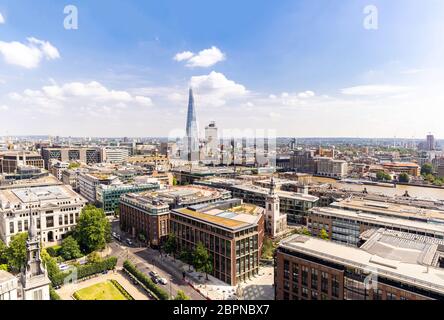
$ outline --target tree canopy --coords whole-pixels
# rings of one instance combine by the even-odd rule
[[[174,300],[190,300],[190,298],[183,292],[185,291],[179,290],[177,292],[176,298],[175,296]]]
[[[210,273],[213,271],[213,267],[212,260],[207,250],[203,244],[203,243],[199,242],[195,249],[193,257],[194,266],[198,272],[205,272],[208,280],[208,273]]]
[[[177,250],[177,244],[176,237],[173,233],[169,234],[167,239],[164,245],[163,246],[164,251],[168,254],[172,254],[175,257]]]
[[[268,237],[264,237],[262,248],[262,252],[261,254],[262,258],[267,259],[272,259],[275,251],[276,247],[272,240]]]
[[[433,174],[433,168],[432,164],[428,163],[426,163],[421,166],[421,175],[424,175]]]
[[[12,270],[17,272],[21,270],[21,269],[26,263],[27,258],[26,247],[26,241],[29,233],[24,233],[20,233],[13,236],[9,244],[7,251],[7,258],[8,264]]]
[[[110,241],[111,237],[111,226],[103,210],[91,205],[88,205],[83,208],[79,218],[75,233],[76,234],[76,238],[81,248],[84,252],[88,253],[105,248],[106,243]]]
[[[307,236],[311,236],[311,232],[305,227],[299,232],[302,234]]]
[[[399,182],[406,183],[408,183],[410,180],[410,178],[408,174],[406,173],[401,173],[398,177]]]
[[[69,170],[79,168],[81,166],[80,163],[76,162],[71,162],[68,167]]]
[[[329,240],[329,235],[325,229],[322,229],[320,232],[319,237],[324,240]]]
[[[378,171],[376,175],[377,180],[384,181],[388,181],[392,180],[391,175],[383,171]]]
[[[83,256],[79,245],[76,240],[71,236],[69,236],[63,240],[62,243],[60,251],[60,255],[66,260],[70,260],[79,258]]]
[[[5,243],[1,240],[0,241],[0,264],[7,264],[8,261],[7,254],[8,249]]]

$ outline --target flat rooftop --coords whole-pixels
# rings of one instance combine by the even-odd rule
[[[35,187],[40,186],[63,185],[64,184],[55,177],[55,176],[49,174],[33,179],[17,180],[15,181],[11,184],[7,184],[0,186],[0,190],[8,189],[21,188]]]
[[[195,211],[188,208],[183,208],[174,210],[172,210],[193,219],[198,220],[202,222],[212,224],[216,226],[225,228],[234,231],[241,228],[251,226],[257,220],[251,221],[251,217],[255,217],[244,214],[236,214],[236,213],[223,210],[217,210],[213,209],[206,212]]]
[[[414,201],[411,201],[410,205],[391,202],[375,201],[358,198],[350,198],[352,199],[347,199],[337,202],[331,204],[332,207],[373,213],[377,214],[381,214],[389,216],[395,216],[407,218],[412,217],[418,218],[426,220],[429,219],[444,220],[444,211],[433,209],[423,208],[416,206]]]
[[[406,227],[420,231],[427,232],[436,233],[444,235],[444,224],[430,223],[424,222],[411,220],[403,218],[386,216],[368,213],[360,213],[356,211],[340,209],[331,207],[316,207],[310,210],[312,213],[317,214],[332,216],[344,219],[356,220],[361,221],[368,223],[372,223],[400,227]]]
[[[387,277],[439,293],[444,293],[444,269],[422,265],[417,262],[393,256],[388,257],[376,250],[376,252],[369,252],[363,249],[344,245],[311,237],[300,235],[294,235],[281,242],[280,247],[284,248],[288,250],[303,253],[324,260],[334,262],[339,264],[371,271]]]
[[[130,194],[129,197],[136,201],[146,204],[153,202],[161,204],[177,203],[178,204],[188,203],[193,204],[193,202],[198,203],[205,200],[215,200],[222,199],[224,190],[220,190],[215,188],[193,185],[186,186],[174,186],[164,189]]]
[[[42,201],[59,200],[77,198],[81,198],[81,196],[68,187],[63,185],[59,185],[55,186],[50,186],[38,187],[24,188],[14,189],[0,190],[0,208],[4,207],[7,203],[14,204],[28,203]]]
[[[417,163],[405,162],[389,162],[385,163],[382,163],[382,166],[387,167],[404,167],[415,168],[419,168],[419,165]]]
[[[41,157],[40,153],[33,151],[3,151],[5,152],[0,152],[0,158],[1,156],[12,157],[16,157],[17,155],[21,158],[24,154],[26,157]]]
[[[320,199],[318,197],[306,194],[286,191],[279,190],[275,190],[276,194],[280,197],[299,200],[309,201],[314,202]],[[238,184],[234,186],[234,188],[251,192],[259,193],[260,194],[267,195],[269,194],[269,190],[270,189],[257,186],[250,184]]]
[[[361,235],[361,239],[366,241],[360,248],[364,250],[390,260],[398,260],[402,262],[417,263],[424,265],[439,267],[440,259],[444,253],[444,240],[430,237],[380,228],[381,229],[372,229],[368,230]]]
[[[257,193],[264,195],[269,195],[269,188],[260,187],[250,182],[246,182],[242,180],[218,177],[203,180],[202,182],[207,182],[207,186],[212,184],[217,185],[217,184],[222,185],[240,190]],[[281,197],[292,199],[314,202],[318,201],[319,199],[318,197],[306,194],[286,191],[276,190],[276,194]],[[277,179],[279,182],[284,180],[289,183],[294,182],[289,180],[283,179]],[[267,180],[262,179],[256,183],[266,182]],[[267,181],[270,182],[270,179]]]

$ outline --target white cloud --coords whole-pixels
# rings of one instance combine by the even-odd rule
[[[312,91],[303,91],[305,92],[300,92],[298,95],[298,97],[303,98],[310,98],[315,96],[315,93]]]
[[[9,110],[9,107],[6,105],[0,105],[0,111],[5,111]]]
[[[204,104],[215,106],[220,106],[226,104],[226,99],[230,99],[239,98],[246,95],[248,92],[244,86],[226,78],[224,74],[213,71],[207,75],[197,76],[193,76],[190,80],[190,86],[195,89],[197,94],[202,96],[204,99]]]
[[[409,90],[410,88],[402,86],[388,85],[363,85],[361,86],[357,86],[345,88],[341,90],[341,93],[346,95],[369,96],[373,96],[393,94],[397,94],[405,92]]]
[[[37,107],[38,111],[47,112],[52,112],[60,110],[64,108],[80,108],[80,110],[96,110],[107,111],[126,108],[131,105],[148,106],[153,106],[151,98],[144,96],[131,94],[126,91],[109,89],[94,80],[88,83],[74,82],[58,85],[55,83],[43,87],[39,90],[26,89],[21,94],[13,92],[8,95],[9,99],[19,102],[28,107]]]
[[[189,67],[209,67],[214,65],[217,63],[225,60],[226,56],[221,50],[214,46],[210,47],[212,48],[205,49],[196,54],[190,51],[186,51],[179,53],[175,55],[174,60],[179,61],[187,61],[186,66]]]
[[[0,41],[0,51],[6,63],[23,67],[29,69],[38,67],[43,59],[52,60],[60,58],[59,50],[49,42],[40,40],[32,37],[27,38],[28,43],[24,44],[16,41],[10,42],[6,42]]]
[[[48,41],[44,41],[37,39],[33,37],[26,38],[30,43],[35,45],[39,47],[44,56],[49,60],[60,58],[60,55],[58,49],[51,45]]]
[[[183,51],[185,52],[177,53],[173,59],[180,62],[180,61],[187,60],[193,57],[194,55],[194,53],[189,51]]]
[[[4,24],[6,22],[5,19],[1,13],[0,14],[0,24]]]

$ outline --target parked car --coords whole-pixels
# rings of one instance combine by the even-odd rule
[[[69,269],[69,265],[65,264],[59,264],[59,270],[61,271],[65,271]]]
[[[161,283],[163,285],[167,285],[168,283],[168,281],[164,278],[159,278],[159,283]]]
[[[158,275],[159,274],[155,271],[150,271],[149,274],[151,277],[157,277]]]
[[[127,244],[131,246],[132,244],[133,246],[133,243],[130,239],[126,239]]]
[[[152,277],[151,280],[152,280],[154,284],[158,284],[159,282],[159,278],[157,277]]]

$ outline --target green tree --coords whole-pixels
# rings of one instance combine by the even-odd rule
[[[141,242],[145,243],[146,242],[146,238],[144,234],[145,233],[140,233],[138,237]]]
[[[176,237],[174,234],[170,233],[168,236],[168,237],[163,246],[164,251],[168,254],[172,254],[174,258],[175,258],[177,250],[177,244]]]
[[[185,263],[189,265],[189,270],[191,270],[191,265],[193,265],[193,252],[190,250],[186,248],[183,250],[182,250],[179,256],[179,259]]]
[[[274,252],[276,248],[272,240],[268,237],[264,237],[262,248],[262,255],[261,253],[262,258],[266,259],[270,259],[273,258]]]
[[[101,256],[96,252],[92,252],[87,256],[87,260],[88,264],[100,263],[103,260]]]
[[[426,174],[424,177],[425,180],[431,183],[434,183],[435,179],[435,178],[436,177],[431,174]]]
[[[41,252],[41,257],[43,264],[47,271],[49,279],[50,279],[53,285],[59,285],[63,280],[64,273],[59,269],[56,258],[51,257],[47,251],[46,249],[42,249]],[[65,274],[68,275],[68,273]]]
[[[305,226],[301,231],[300,233],[303,235],[310,236],[311,236],[311,233]]]
[[[329,235],[325,229],[322,229],[320,232],[319,237],[324,240],[329,240]]]
[[[8,260],[8,256],[7,255],[8,249],[5,243],[1,240],[0,241],[0,264],[7,264]]]
[[[7,271],[8,271],[8,265],[6,264],[0,264],[0,270]]]
[[[199,242],[195,249],[193,256],[193,263],[196,270],[196,271],[200,272],[204,272],[206,274],[206,278],[208,281],[208,274],[212,272],[213,270],[213,266],[211,257],[208,252],[203,243]]]
[[[7,252],[7,256],[8,264],[11,269],[16,272],[20,271],[23,266],[25,265],[27,257],[26,250],[26,241],[28,237],[28,233],[21,233],[13,236],[9,244]]]
[[[69,236],[62,241],[62,245],[60,251],[60,255],[66,260],[70,260],[79,258],[83,256],[81,252],[80,248],[77,242],[72,236]]]
[[[68,167],[69,170],[78,168],[80,167],[80,163],[75,162],[71,162]]]
[[[422,165],[421,170],[421,175],[425,175],[424,176],[429,174],[433,174],[433,168],[432,164],[428,163],[426,163]]]
[[[401,173],[398,177],[398,181],[402,183],[408,183],[410,180],[410,178],[408,174],[406,173]]]
[[[174,176],[173,179],[173,186],[177,186],[178,184],[178,182],[176,178]]]
[[[182,290],[178,290],[177,293],[176,298],[175,296],[174,300],[190,300],[190,299]]]
[[[103,210],[91,205],[87,205],[82,211],[80,215],[76,229],[76,239],[84,252],[89,253],[98,250],[104,249],[107,242],[111,241],[111,227],[109,222],[107,219]]]
[[[383,171],[378,171],[376,175],[377,180],[382,181],[389,181],[391,180],[391,176],[387,173],[386,173]]]

